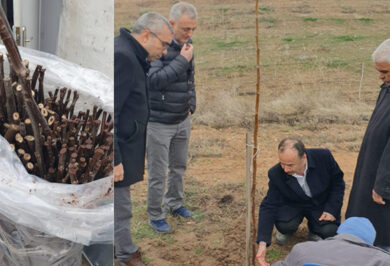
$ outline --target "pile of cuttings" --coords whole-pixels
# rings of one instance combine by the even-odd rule
[[[39,176],[51,182],[76,184],[89,182],[109,175],[113,168],[112,164],[113,160],[113,120],[111,115],[94,105],[91,113],[90,109],[74,113],[76,103],[79,97],[79,93],[66,88],[57,89],[53,92],[48,92],[49,97],[45,98],[43,85],[45,69],[38,65],[31,78],[28,68],[28,61],[24,60],[23,63],[27,70],[24,89],[10,62],[10,77],[4,77],[4,63],[3,54],[0,52],[0,132],[10,144],[21,160],[29,173]]]

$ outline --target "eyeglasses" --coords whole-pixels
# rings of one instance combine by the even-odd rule
[[[165,50],[169,47],[170,43],[162,41],[158,36],[158,35],[153,32],[149,30],[150,33],[160,41],[163,47],[163,50]]]

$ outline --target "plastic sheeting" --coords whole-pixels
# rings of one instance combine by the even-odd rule
[[[96,243],[111,243],[113,239],[113,180],[112,176],[107,177],[85,184],[72,185],[66,184],[50,183],[38,177],[28,174],[18,157],[11,150],[7,141],[1,137],[0,142],[0,213],[16,224],[25,226],[51,236],[57,237],[85,245]],[[45,75],[45,93],[58,87],[65,87],[78,90],[81,95],[76,105],[83,110],[90,108],[95,104],[112,113],[113,109],[113,81],[102,73],[81,67],[49,54],[25,48],[20,48],[22,58],[30,61],[30,71],[34,72],[36,63],[47,69]],[[0,51],[6,52],[4,46],[0,46]]]
[[[78,90],[81,94],[76,107],[75,111],[91,108],[91,104],[95,104],[102,108],[106,111],[112,113],[114,109],[113,90],[113,80],[102,73],[92,69],[84,68],[79,65],[64,60],[54,55],[31,49],[22,47],[18,47],[23,61],[25,59],[29,60],[31,76],[37,64],[41,65],[46,69],[44,81],[45,83],[45,92],[47,97],[48,90],[53,90],[57,87],[65,87]],[[0,50],[5,55],[6,50],[4,46],[0,44]],[[8,75],[8,63],[4,70]],[[4,63],[8,62],[5,58]],[[93,99],[90,99],[92,95]]]
[[[0,248],[0,265],[15,266],[77,266],[81,265],[82,253],[81,254],[83,246],[80,244],[54,237],[49,236],[44,233],[36,231],[20,225],[15,224],[0,214],[0,239],[1,243]]]

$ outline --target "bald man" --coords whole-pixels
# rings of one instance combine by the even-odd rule
[[[316,240],[334,236],[340,223],[340,212],[342,205],[345,186],[343,178],[343,174],[329,150],[325,149],[305,149],[304,144],[300,140],[292,138],[288,138],[281,141],[278,147],[278,151],[279,163],[270,169],[268,173],[269,179],[269,189],[260,206],[258,225],[258,233],[257,242],[259,245],[257,256],[260,265],[270,265],[265,261],[266,251],[266,247],[271,244],[271,238],[274,225],[277,227],[276,239],[276,243],[282,245],[286,243],[288,239],[298,228],[305,217],[308,221],[309,233],[309,240]]]

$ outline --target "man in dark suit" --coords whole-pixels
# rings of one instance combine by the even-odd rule
[[[120,265],[144,265],[141,260],[141,254],[138,247],[132,241],[130,231],[130,220],[132,216],[130,194],[130,185],[143,180],[146,136],[146,127],[149,116],[148,99],[146,87],[146,74],[149,69],[149,62],[159,58],[164,54],[172,39],[172,28],[166,19],[157,13],[151,12],[143,15],[135,22],[132,32],[124,28],[120,28],[120,34],[115,37],[114,56],[114,132],[115,136],[114,167],[115,194],[114,198],[115,244],[115,255]]]
[[[270,169],[268,173],[269,179],[269,189],[260,206],[258,225],[258,233],[257,242],[259,246],[257,257],[261,265],[270,265],[265,261],[266,251],[266,247],[270,245],[273,227],[275,225],[277,229],[276,242],[282,245],[287,241],[288,237],[297,230],[304,217],[308,220],[308,225],[310,233],[309,238],[312,239],[327,238],[336,234],[337,228],[340,223],[340,212],[343,200],[345,185],[343,178],[343,173],[340,169],[329,150],[325,149],[305,149],[304,144],[298,139],[288,138],[281,141],[278,147],[278,154],[280,162]]]

